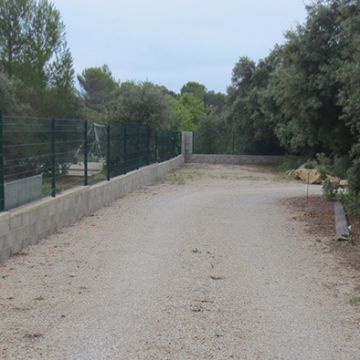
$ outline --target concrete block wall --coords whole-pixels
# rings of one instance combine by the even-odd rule
[[[276,156],[242,155],[213,155],[195,154],[190,155],[190,162],[195,163],[213,164],[236,165],[275,165],[280,163],[284,158],[283,156]]]
[[[0,262],[17,253],[27,246],[37,243],[42,239],[54,233],[58,230],[74,223],[83,217],[91,214],[143,186],[149,185],[163,177],[169,172],[181,166],[184,162],[184,155],[180,156],[165,162],[144,167],[137,170],[110,180],[109,182],[102,182],[93,186],[76,188],[63,193],[55,198],[46,198],[13,210],[6,212],[0,213]]]
[[[186,163],[196,163],[213,164],[236,165],[274,165],[278,164],[283,160],[284,156],[248,155],[233,155],[193,154],[193,132],[183,132],[183,143],[182,145],[184,158]]]

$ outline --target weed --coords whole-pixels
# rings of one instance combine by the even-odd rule
[[[29,334],[25,334],[24,337],[24,338],[32,340],[35,339],[43,337],[43,334],[39,333],[27,333]]]
[[[360,296],[354,296],[349,300],[351,301],[349,301],[351,305],[357,306],[360,305]]]
[[[335,200],[337,197],[339,190],[339,185],[333,183],[328,179],[324,181],[323,186],[323,192],[327,200]]]
[[[177,174],[172,174],[167,177],[168,181],[169,181],[173,184],[181,185],[185,184],[185,178],[182,174],[176,173]]]
[[[197,248],[196,248],[192,250],[193,254],[202,254],[202,252]]]

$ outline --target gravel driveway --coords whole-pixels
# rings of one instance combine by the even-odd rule
[[[261,168],[251,167],[188,165],[160,184],[148,187],[121,200],[21,253],[0,265],[0,359],[45,359],[194,360],[217,359],[258,360],[323,360],[360,359],[360,309],[352,302],[359,274],[341,265],[324,244],[327,240],[306,231],[304,224],[296,221],[280,199],[306,194],[306,187],[302,184],[283,180],[276,175]],[[310,193],[321,191],[314,187]]]

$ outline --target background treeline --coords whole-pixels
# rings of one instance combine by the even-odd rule
[[[206,90],[203,85],[190,82],[183,87],[179,95],[162,86],[149,82],[119,81],[115,79],[107,66],[88,68],[75,78],[72,55],[67,45],[65,27],[59,12],[49,0],[0,0],[0,108],[5,114],[44,117],[77,118],[86,118],[102,123],[133,123],[174,130],[185,129],[194,131],[205,116],[212,112],[222,112],[226,95]]]
[[[52,3],[46,0],[0,0],[0,107],[6,114],[17,115],[76,118],[86,118],[99,123],[135,123],[163,129],[195,131],[196,151],[209,153],[289,154],[311,158],[326,159],[326,166],[338,175],[350,177],[353,194],[360,194],[360,2],[356,0],[318,0],[307,6],[308,15],[305,22],[286,33],[284,45],[276,45],[267,57],[257,62],[242,56],[233,69],[231,84],[225,94],[208,91],[203,84],[189,82],[177,93],[150,82],[118,81],[107,66],[88,68],[76,77],[71,54],[66,42],[65,27],[57,10]]]
[[[286,42],[282,45],[277,45],[266,58],[256,62],[246,57],[240,58],[233,71],[232,83],[227,92],[224,118],[238,145],[236,151],[261,154],[285,153],[301,156],[305,159],[315,159],[307,163],[324,172],[350,180],[350,194],[353,199],[359,197],[360,191],[360,2],[356,0],[319,0],[306,7],[308,15],[305,23],[286,33]],[[221,132],[222,126],[221,121],[217,127]]]

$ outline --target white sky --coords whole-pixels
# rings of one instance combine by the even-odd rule
[[[285,31],[304,21],[306,16],[304,0],[134,0],[52,0],[60,11],[67,28],[67,37],[74,59],[76,72],[80,72],[87,67],[108,64],[117,79],[121,81],[130,80],[148,80],[164,85],[177,92],[186,81],[197,81],[203,83],[210,90],[224,91],[230,82],[232,68],[240,56],[248,56],[256,60],[267,55],[276,43],[283,43]]]

